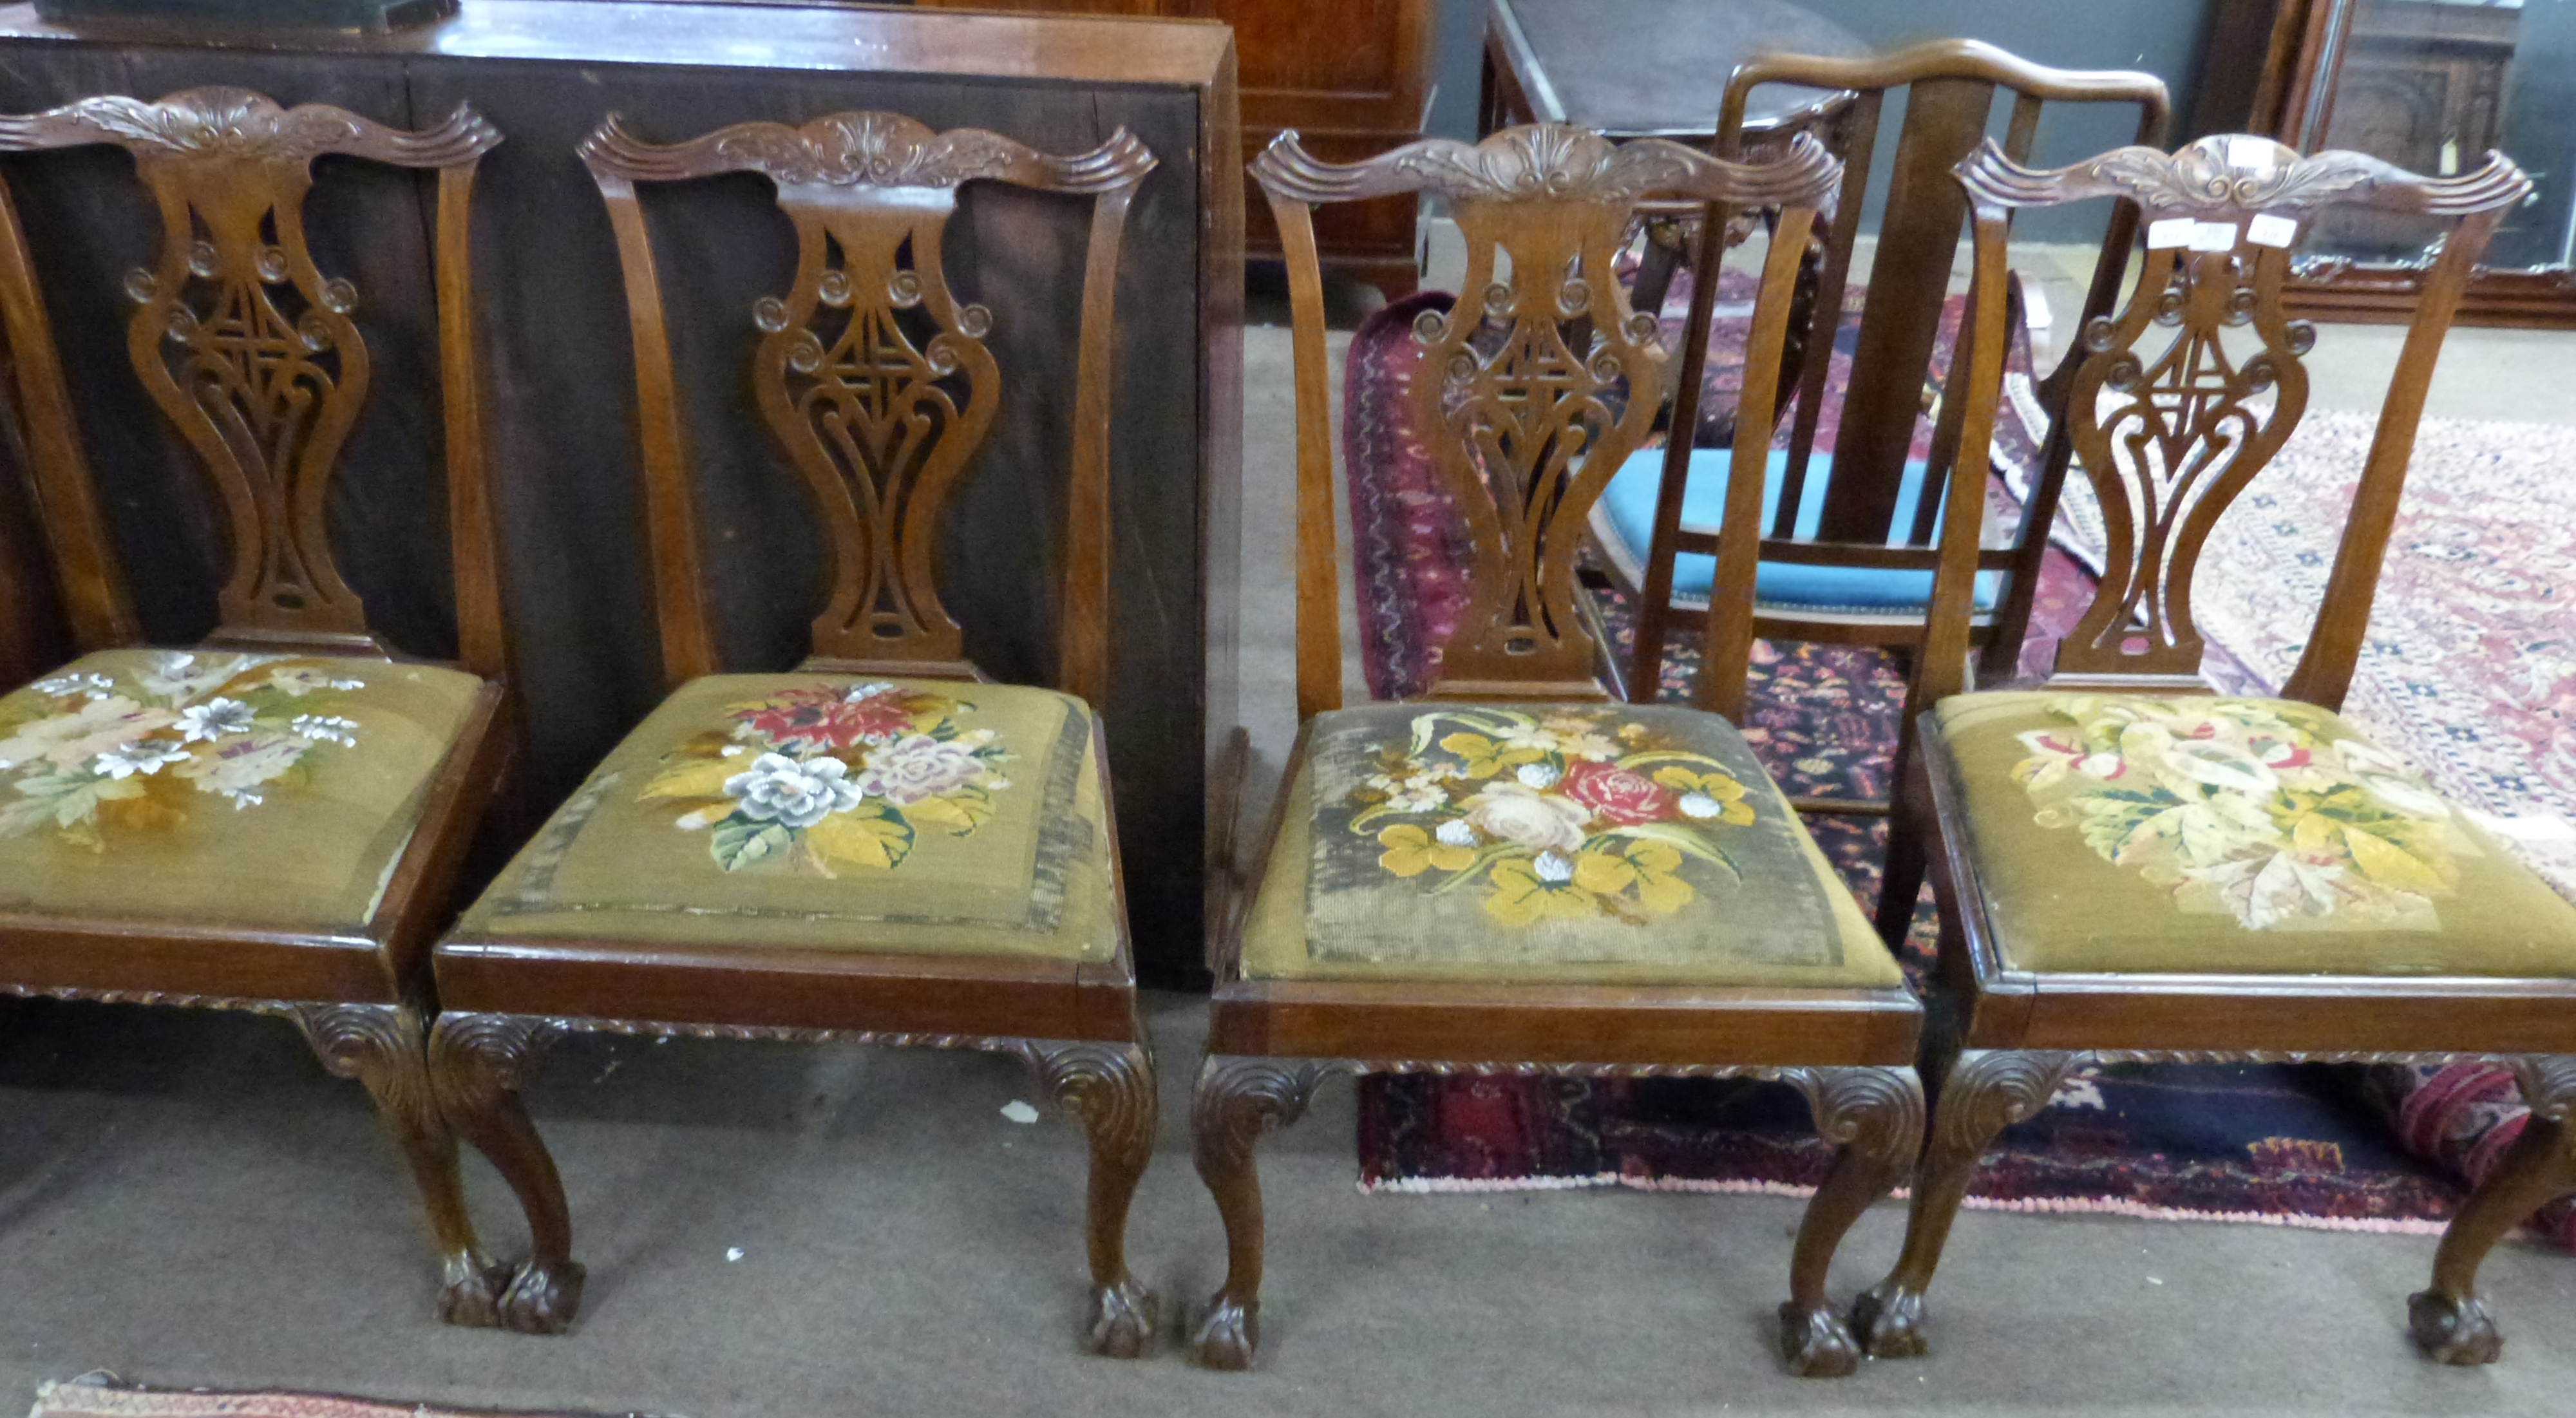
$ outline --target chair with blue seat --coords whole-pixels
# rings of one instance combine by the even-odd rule
[[[1787,639],[1878,646],[1908,657],[1920,649],[1946,493],[1925,490],[1983,486],[1983,460],[1958,473],[1962,405],[1939,401],[1928,460],[1912,458],[1938,332],[1967,209],[1951,172],[1995,127],[1999,92],[2011,94],[2002,150],[2027,161],[2046,105],[2134,106],[2139,143],[2160,142],[2169,107],[2164,83],[2147,74],[2046,69],[1978,41],[1948,39],[1868,60],[1779,55],[1740,66],[1727,84],[1718,143],[1722,154],[1741,148],[1748,96],[1767,84],[1849,91],[1832,143],[1847,165],[1836,213],[1807,262],[1813,323],[1767,415],[1774,422],[1795,403],[1785,448],[1776,450],[1764,507],[1756,634]],[[1595,509],[1591,528],[1612,569],[1639,598],[1638,631],[1626,687],[1634,702],[1653,701],[1676,614],[1705,614],[1733,419],[1628,458]],[[1981,677],[2008,677],[2023,637],[2069,448],[2062,434],[2047,437],[2019,529],[1980,552],[1972,640],[1985,647]],[[1905,91],[1892,178],[1876,210],[1878,237],[1841,416],[1829,454],[1815,451],[1853,251],[1866,217],[1872,156],[1888,96]],[[1672,430],[1701,430],[1702,370],[1714,317],[1717,281],[1695,282],[1670,422]],[[2124,206],[2112,216],[2080,318],[2089,322],[2116,299],[2134,237],[2135,211]],[[1693,270],[1715,273],[1723,253],[1727,221],[1712,212]],[[2077,361],[2071,357],[2038,388],[2043,408],[2060,407]],[[1803,809],[1885,813],[1885,803],[1801,800]],[[1951,367],[1964,369],[1973,349],[1963,329]]]

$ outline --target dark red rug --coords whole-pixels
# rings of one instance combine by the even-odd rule
[[[2007,1131],[1972,1190],[1969,1206],[2398,1231],[2437,1232],[2462,1194],[2458,1177],[2484,1176],[2524,1121],[2509,1075],[2486,1065],[2417,1070],[2251,1065],[2110,1067],[2080,1071],[2036,1118]],[[1409,1075],[1364,1079],[1358,1137],[1363,1188],[1398,1191],[1542,1189],[1612,1184],[1653,1189],[1805,1193],[1821,1178],[1831,1156],[1793,1092],[1767,1084],[1693,1080],[1449,1078]],[[1412,321],[1451,298],[1428,291],[1377,311],[1356,332],[1348,358],[1345,452],[1350,481],[1364,671],[1376,698],[1400,698],[1424,687],[1463,606],[1464,533],[1400,395],[1421,364]],[[1885,797],[1903,682],[1887,655],[1868,649],[1763,641],[1756,645],[1746,737],[1787,792],[1821,797]],[[2091,593],[2092,578],[2075,560],[2052,548],[2021,667],[2037,675]],[[1880,818],[1810,818],[1817,839],[1865,908],[1875,905],[1886,827]],[[1711,402],[1730,406],[1742,372],[1741,319],[1719,324],[1709,358]],[[1836,349],[1821,426],[1837,424],[1862,292],[1853,292]],[[1663,698],[1687,700],[1699,656],[1678,642],[1666,658]],[[1593,588],[1623,655],[1633,640],[1633,607],[1605,583]],[[1999,460],[2036,457],[2034,430],[2008,409],[1997,439]],[[1932,959],[1928,898],[1901,954],[1918,986]],[[1962,303],[1952,300],[1935,354],[1935,378],[1945,369]],[[2576,1245],[2576,1215],[2563,1202],[2542,1220],[2565,1243]],[[1727,277],[1719,307],[1751,299],[1750,277]],[[2028,377],[2027,333],[2017,333],[2010,368]],[[1667,306],[1667,335],[1676,338],[1686,279]]]

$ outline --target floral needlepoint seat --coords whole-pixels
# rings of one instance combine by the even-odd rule
[[[417,829],[430,787],[484,688],[479,676],[431,665],[279,654],[123,649],[90,654],[49,677],[0,698],[0,912],[210,921],[231,925],[356,932],[373,922],[398,859]]]
[[[2293,700],[2137,696],[2030,691],[1958,695],[1937,708],[1964,806],[1977,827],[1969,840],[1999,950],[2007,967],[2035,971],[2576,977],[2576,909],[2445,801],[2418,774],[2330,710]]]
[[[1246,978],[1463,977],[1781,986],[1895,986],[1900,969],[1736,731],[1721,717],[1689,709],[1598,705],[1532,707],[1386,703],[1319,714],[1243,944]]]
[[[1088,709],[1070,695],[1024,686],[794,674],[704,676],[679,689],[602,764],[467,915],[460,932],[763,947],[996,954],[1108,962],[1118,939],[1108,831]]]

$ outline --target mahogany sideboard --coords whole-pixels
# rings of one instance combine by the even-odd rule
[[[1309,153],[1331,161],[1352,162],[1424,136],[1424,122],[1434,87],[1436,0],[914,0],[926,8],[1181,16],[1218,20],[1234,27],[1241,65],[1243,163],[1248,165],[1281,130],[1296,129]],[[1336,205],[1314,214],[1319,253],[1328,270],[1379,287],[1390,301],[1412,293],[1418,284],[1417,199],[1409,195]],[[1265,201],[1250,191],[1245,207],[1248,253],[1253,259],[1280,260],[1279,240]]]
[[[1112,685],[1104,703],[1139,964],[1153,981],[1198,975],[1204,855],[1171,845],[1206,841],[1209,745],[1233,727],[1243,196],[1232,39],[1221,24],[655,0],[470,0],[453,20],[392,35],[49,25],[26,3],[0,5],[0,112],[30,112],[102,92],[154,98],[196,85],[242,85],[286,103],[327,102],[400,127],[423,127],[468,101],[504,135],[476,181],[474,263],[487,425],[500,501],[511,652],[531,743],[522,826],[532,827],[662,696],[659,644],[647,569],[632,355],[615,236],[575,146],[611,111],[642,136],[671,141],[754,118],[800,123],[840,110],[892,109],[939,128],[984,126],[1047,151],[1083,151],[1123,124],[1158,157],[1130,212],[1118,292],[1112,459],[1116,530]],[[728,670],[786,669],[824,588],[827,555],[800,480],[737,380],[758,299],[791,283],[795,246],[756,177],[654,192],[668,301],[719,643]],[[1029,527],[1029,541],[946,545],[943,591],[979,664],[1006,681],[1048,682],[1053,672],[1061,516],[1011,516],[1062,499],[1089,204],[985,185],[949,224],[947,266],[962,295],[997,312],[988,341],[1014,393],[956,487],[950,528]],[[26,225],[85,437],[138,611],[154,642],[189,643],[211,627],[224,550],[210,490],[126,363],[127,275],[157,250],[158,221],[123,152],[92,148],[13,158],[0,165]],[[307,218],[319,265],[351,280],[382,328],[416,327],[433,338],[375,340],[373,394],[344,456],[330,514],[335,542],[376,622],[405,652],[453,655],[440,466],[428,185],[355,162],[317,193]],[[343,202],[398,204],[410,236],[362,242]],[[41,627],[0,633],[0,651],[46,639]],[[16,538],[0,548],[0,586],[24,556]]]

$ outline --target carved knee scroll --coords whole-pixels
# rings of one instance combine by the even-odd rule
[[[498,1303],[495,1320],[501,1327],[524,1333],[556,1333],[568,1328],[578,1308],[584,1272],[572,1259],[568,1207],[556,1168],[517,1097],[558,1032],[552,1021],[533,1017],[485,1013],[451,1013],[441,1016],[430,1040],[430,1075],[441,1112],[453,1130],[480,1149],[503,1176],[522,1205],[531,1234],[532,1256],[517,1268]]]
[[[1921,1084],[1912,1068],[1833,1067],[1787,1069],[1779,1076],[1806,1096],[1818,1131],[1838,1148],[1834,1166],[1805,1212],[1792,1256],[1792,1298],[1781,1307],[1781,1350],[1792,1371],[1804,1377],[1846,1376],[1857,1368],[1861,1350],[1825,1295],[1830,1262],[1842,1238],[1861,1214],[1891,1191],[1913,1161],[1923,1136],[1924,1104]]]
[[[1344,1061],[1210,1056],[1205,1062],[1194,1094],[1192,1115],[1195,1166],[1218,1206],[1228,1238],[1228,1273],[1193,1338],[1194,1357],[1209,1367],[1238,1370],[1250,1367],[1258,1346],[1258,1295],[1263,1266],[1264,1220],[1254,1151],[1262,1135],[1302,1118],[1315,1087],[1326,1077],[1358,1068]]]
[[[441,1252],[443,1270],[437,1304],[439,1316],[451,1324],[486,1325],[494,1322],[498,1275],[480,1247],[463,1196],[454,1140],[437,1108],[427,1074],[425,1031],[419,1013],[408,1005],[338,1003],[297,1005],[294,1017],[316,1055],[333,1075],[358,1080],[369,1092],[412,1173]]]
[[[2576,1188],[2576,1138],[2571,1138],[2570,1109],[2576,1106],[2576,1057],[2532,1056],[2513,1060],[2513,1070],[2531,1116],[2496,1170],[2472,1192],[2446,1229],[2437,1252],[2431,1286],[2409,1299],[2410,1333],[2421,1351],[2430,1357],[2455,1365],[2481,1365],[2501,1357],[2502,1336],[2475,1285],[2477,1271],[2492,1246],[2543,1204]]]
[[[2005,1127],[2028,1118],[2044,1108],[2082,1055],[2067,1052],[1973,1051],[1961,1053],[1944,1078],[1934,1081],[1939,1101],[1916,1173],[1902,1253],[1891,1275],[1856,1300],[1851,1324],[1866,1352],[1877,1358],[1914,1357],[1928,1352],[1924,1331],[1924,1293],[1937,1267],[1952,1224],[1984,1151]]]
[[[1025,1055],[1047,1099],[1079,1116],[1087,1130],[1091,1156],[1086,1237],[1093,1284],[1087,1339],[1093,1352],[1120,1358],[1142,1357],[1150,1347],[1155,1324],[1156,1296],[1127,1270],[1124,1245],[1127,1216],[1137,1186],[1151,1156],[1159,1115],[1157,1088],[1150,1058],[1141,1044],[1037,1041],[1027,1045]]]

